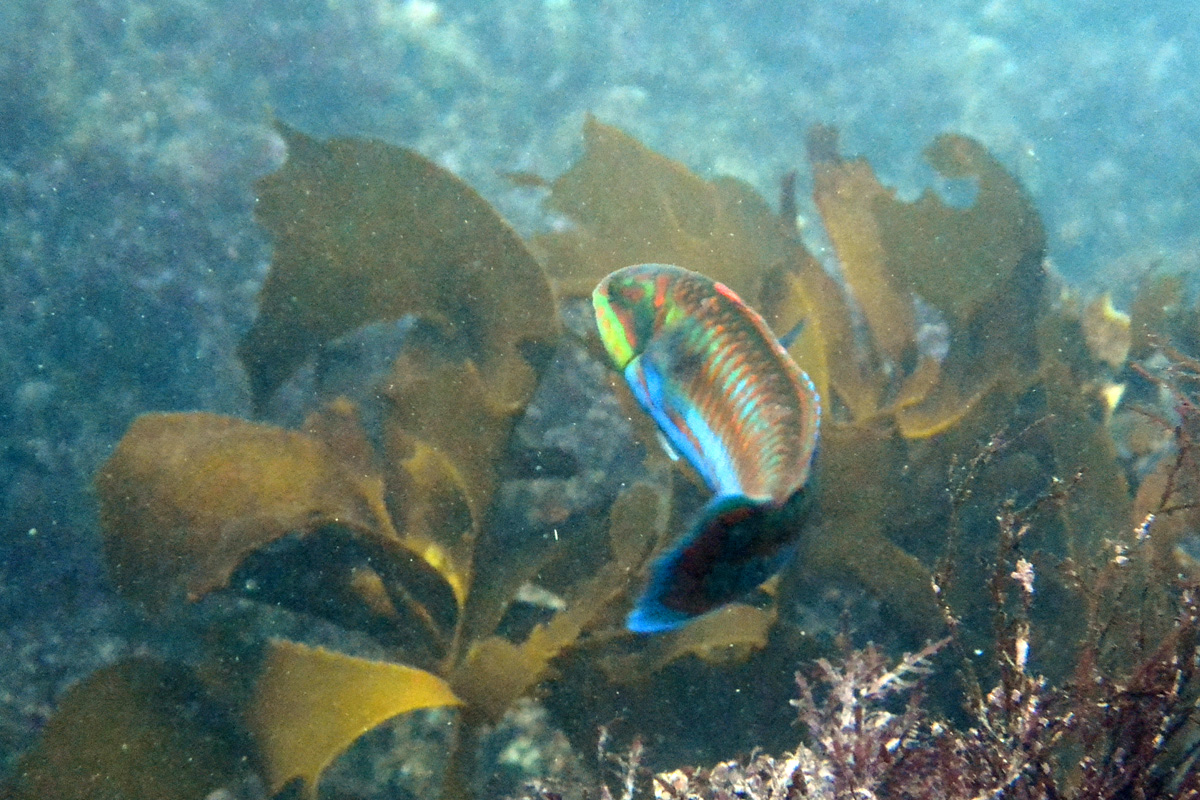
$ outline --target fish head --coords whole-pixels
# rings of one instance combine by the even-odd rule
[[[673,292],[673,281],[683,270],[669,265],[643,264],[628,267],[615,271],[602,280],[593,291],[592,299],[600,337],[611,360],[617,369],[622,370],[635,358],[642,353],[656,333],[671,325],[672,321],[684,313],[675,300]]]

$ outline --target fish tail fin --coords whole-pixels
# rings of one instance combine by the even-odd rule
[[[627,628],[636,633],[658,633],[676,629],[692,619],[745,595],[764,582],[779,569],[790,554],[795,529],[802,517],[803,499],[794,497],[784,504],[737,495],[716,496],[702,509],[684,540],[653,562],[649,583],[626,620]]]

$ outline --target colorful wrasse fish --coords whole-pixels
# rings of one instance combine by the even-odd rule
[[[748,593],[775,573],[787,560],[804,515],[805,489],[818,441],[820,399],[810,378],[795,364],[761,318],[729,288],[702,275],[672,265],[646,264],[621,269],[604,278],[593,292],[593,304],[602,341],[615,367],[621,370],[637,401],[653,419],[667,443],[693,466],[714,494],[681,542],[654,562],[648,586],[626,621],[630,630],[641,633],[667,631]]]

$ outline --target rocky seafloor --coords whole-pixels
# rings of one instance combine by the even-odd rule
[[[935,134],[952,130],[977,137],[1026,184],[1047,222],[1050,260],[1071,281],[1126,291],[1145,269],[1196,267],[1196,187],[1200,177],[1200,23],[1179,3],[894,2],[778,3],[531,0],[488,4],[418,0],[351,0],[310,4],[119,0],[18,2],[0,9],[0,279],[4,284],[0,314],[0,521],[0,769],[28,746],[67,685],[142,644],[139,618],[111,594],[101,564],[90,478],[134,416],[144,411],[198,409],[246,415],[250,400],[234,348],[253,318],[254,297],[270,262],[270,241],[253,220],[254,181],[286,158],[271,117],[320,136],[370,136],[415,148],[465,178],[523,233],[553,226],[535,190],[508,182],[505,171],[558,175],[579,151],[582,116],[591,112],[704,175],[737,175],[773,198],[780,175],[802,164],[805,130],[819,121],[839,125],[846,151],[868,156],[883,179],[913,197],[929,176],[919,151]]]

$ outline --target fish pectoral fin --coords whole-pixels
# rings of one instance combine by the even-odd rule
[[[661,447],[670,460],[677,463],[681,457],[661,430],[656,430],[657,438]]]

